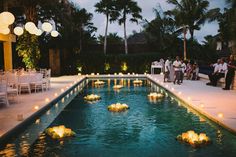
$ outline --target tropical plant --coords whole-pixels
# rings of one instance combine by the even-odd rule
[[[115,5],[116,13],[117,14],[115,14],[118,19],[119,25],[122,25],[123,23],[124,31],[125,51],[125,54],[128,54],[128,45],[127,40],[126,25],[127,19],[129,16],[129,15],[131,16],[130,21],[133,22],[138,23],[138,20],[141,19],[142,19],[142,17],[140,13],[142,12],[142,10],[138,5],[136,1],[130,0],[115,0],[114,5]]]
[[[38,38],[36,35],[32,35],[30,34],[26,31],[23,32],[25,33],[18,38],[18,42],[16,47],[16,51],[18,51],[18,54],[21,58],[22,56],[22,60],[25,64],[27,69],[28,68],[31,69],[35,69],[40,58],[40,52]]]
[[[168,16],[164,14],[162,17],[161,11],[155,8],[154,10],[153,10],[156,16],[152,21],[144,20],[145,24],[143,25],[145,34],[147,39],[148,43],[152,45],[152,47],[155,46],[156,50],[160,52],[166,49],[170,49],[170,44],[173,48],[173,44],[178,44],[177,43],[175,43],[175,39],[177,39],[177,35],[174,33],[176,28],[175,27],[174,21]],[[157,44],[155,43],[158,43],[158,46],[156,46]]]
[[[109,35],[107,37],[107,43],[110,44],[120,44],[124,41],[123,40],[120,36],[119,37],[117,33],[109,33]],[[100,44],[104,44],[105,40],[105,36],[99,35],[98,37],[98,41]]]
[[[72,13],[72,22],[73,20],[72,24],[75,32],[79,32],[80,42],[80,49],[79,53],[80,52],[82,51],[83,39],[85,33],[86,35],[86,32],[90,32],[88,33],[91,34],[98,29],[92,25],[94,24],[91,22],[93,17],[93,15],[92,13],[88,13],[86,9],[83,8],[81,9],[74,8],[73,12]]]
[[[191,36],[191,40],[193,40],[194,36],[194,31],[196,30],[200,30],[201,27],[200,26],[204,24],[208,17],[208,13],[209,1],[205,0],[180,0],[182,1],[174,0],[167,0],[167,2],[174,5],[175,6],[174,9],[168,11],[165,13],[173,17],[176,23],[176,24],[182,31],[187,32],[187,28],[189,31]]]
[[[101,0],[101,1],[95,4],[96,11],[95,9],[95,11],[101,14],[104,14],[106,17],[106,22],[105,33],[104,37],[105,35],[104,42],[104,54],[106,54],[107,48],[107,41],[108,27],[109,21],[111,22],[117,19],[115,17],[113,14],[115,13],[114,10],[114,0]]]
[[[214,9],[210,10],[208,10],[209,5],[209,1],[207,0],[180,0],[182,1],[176,0],[167,0],[167,2],[174,5],[175,6],[174,9],[167,11],[166,14],[172,16],[178,28],[177,32],[183,32],[184,40],[184,59],[188,58],[187,57],[187,54],[186,37],[188,30],[190,33],[192,43],[193,42],[194,36],[194,31],[196,30],[200,30],[202,25],[206,22],[207,19],[209,19],[211,14],[215,11]]]

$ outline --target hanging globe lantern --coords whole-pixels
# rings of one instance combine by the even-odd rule
[[[9,26],[10,25],[14,23],[15,19],[14,15],[12,13],[8,12],[2,12],[0,15],[0,23],[4,24]]]
[[[41,29],[37,29],[36,33],[35,34],[35,35],[40,36],[42,34],[42,30]]]
[[[22,35],[24,31],[22,27],[18,26],[16,27],[15,27],[13,31],[14,31],[14,33],[18,36]]]
[[[36,25],[32,22],[28,22],[25,24],[25,28],[28,32],[32,31],[31,32],[36,28]]]
[[[51,36],[53,37],[57,37],[59,35],[58,31],[54,30],[51,32]]]
[[[42,25],[42,30],[44,30],[46,32],[51,32],[53,28],[52,24],[48,22],[44,22]]]
[[[5,23],[0,23],[0,30],[8,28],[8,25],[4,24]]]
[[[9,28],[5,28],[5,29],[0,30],[0,33],[6,35],[10,33],[10,29]]]

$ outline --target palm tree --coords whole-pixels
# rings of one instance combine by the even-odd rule
[[[136,1],[130,0],[115,0],[115,6],[117,13],[116,15],[118,16],[119,25],[122,25],[123,23],[124,28],[124,32],[125,50],[125,54],[128,54],[128,48],[127,39],[126,28],[127,16],[130,15],[131,15],[130,21],[138,23],[138,20],[141,19],[142,19],[142,17],[140,13],[142,12],[142,10],[138,5]]]
[[[180,0],[182,1],[174,0],[167,0],[167,2],[174,5],[175,6],[174,9],[167,11],[166,14],[171,16],[173,17],[176,24],[179,28],[177,31],[177,32],[182,31],[184,35],[184,59],[186,59],[186,35],[189,30],[191,37],[191,41],[193,41],[194,35],[194,31],[196,30],[200,30],[201,28],[200,26],[204,24],[207,19],[208,19],[209,11],[207,10],[209,6],[209,2],[206,0]],[[210,12],[212,11],[211,9]]]
[[[115,18],[110,16],[113,16],[114,11],[114,7],[113,5],[114,1],[112,0],[101,0],[101,1],[95,4],[96,12],[103,14],[106,16],[106,23],[105,32],[104,47],[104,54],[106,54],[107,48],[107,39],[108,27],[109,21],[111,22],[116,19]]]
[[[72,15],[73,25],[74,25],[73,28],[75,28],[75,31],[78,31],[80,35],[80,48],[79,52],[83,51],[82,50],[83,41],[83,37],[84,31],[87,31],[92,33],[93,32],[97,30],[97,28],[93,26],[93,23],[91,22],[93,17],[93,14],[92,13],[88,13],[86,9],[82,8],[84,9],[74,9],[73,13],[72,11]]]
[[[173,16],[176,22],[177,26],[181,27],[182,26],[188,26],[189,31],[191,36],[192,41],[193,39],[195,30],[200,30],[200,26],[205,23],[205,22],[207,19],[209,3],[207,0],[181,0],[180,2],[177,0],[167,0],[168,3],[175,5],[175,8],[172,10],[165,12],[168,14]]]

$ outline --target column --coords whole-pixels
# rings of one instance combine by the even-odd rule
[[[9,41],[5,41],[7,42],[3,42],[4,56],[4,68],[5,68],[4,70],[6,71],[11,70],[13,69],[12,58],[12,43]]]

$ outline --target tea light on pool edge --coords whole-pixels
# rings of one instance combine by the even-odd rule
[[[219,118],[223,118],[224,117],[223,113],[219,113],[217,115]]]
[[[64,89],[62,87],[61,92],[64,92]]]
[[[54,96],[57,97],[58,95],[58,93],[55,93]]]
[[[178,95],[181,95],[182,93],[183,92],[178,92]]]
[[[18,114],[17,117],[17,121],[23,121],[24,120],[23,115],[24,114]]]
[[[35,124],[39,124],[40,123],[40,119],[37,119],[35,122]]]
[[[200,104],[200,107],[203,108],[204,108],[204,104]]]
[[[100,75],[98,72],[97,75]]]
[[[188,97],[188,100],[191,100],[191,97]]]
[[[33,107],[35,108],[33,109],[38,110],[39,108],[39,106],[37,105]]]
[[[45,102],[49,102],[50,100],[51,99],[47,98],[46,97]]]
[[[172,86],[171,90],[174,91],[175,90]]]

